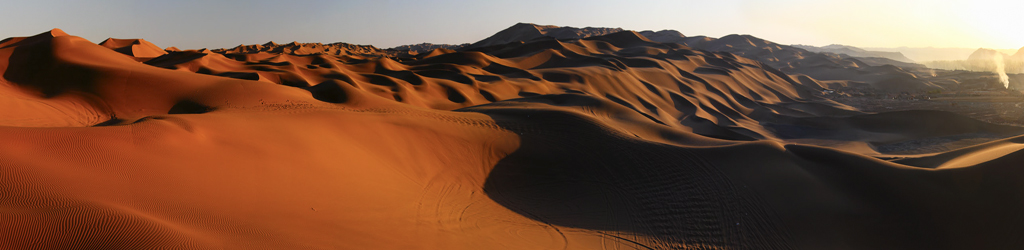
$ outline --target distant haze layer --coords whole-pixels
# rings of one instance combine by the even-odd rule
[[[979,49],[977,48],[933,48],[931,47],[919,48],[899,47],[897,48],[863,48],[867,50],[893,52],[900,52],[909,58],[917,62],[932,61],[965,60],[973,53]],[[1017,49],[995,49],[995,50],[1005,54],[1009,54],[1011,55],[1017,52]]]

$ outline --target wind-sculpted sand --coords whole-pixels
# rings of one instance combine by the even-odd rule
[[[571,41],[544,39],[452,51],[443,48],[409,57],[313,44],[271,44],[212,51],[154,50],[155,45],[143,40],[109,39],[101,46],[57,30],[0,41],[0,192],[0,249],[794,249],[990,249],[1020,246],[1024,222],[1022,128],[991,124],[943,111],[908,111],[868,113],[815,96],[824,85],[805,75],[788,75],[756,61],[727,53],[696,50],[674,43],[655,43],[629,30]],[[887,155],[886,146],[976,135],[1003,138],[979,145],[913,155]]]

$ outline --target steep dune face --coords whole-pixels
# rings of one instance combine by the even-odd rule
[[[152,58],[167,54],[166,52],[155,45],[142,39],[121,39],[109,38],[98,44],[101,46],[106,47],[127,55],[139,58]]]
[[[560,249],[630,248],[635,249],[996,248],[1019,245],[1021,195],[1020,128],[987,124],[946,112],[920,111],[868,114],[812,95],[824,86],[812,78],[788,75],[761,62],[728,53],[697,50],[675,43],[658,43],[629,30],[570,41],[544,39],[457,51],[442,48],[413,56],[391,57],[343,47],[268,44],[231,50],[173,51],[144,62],[56,30],[31,37],[0,41],[0,69],[4,70],[0,92],[4,106],[0,136],[9,140],[0,149],[0,245],[4,248],[137,249],[141,248]],[[889,146],[970,134],[1009,137],[983,145],[923,155],[887,155]]]
[[[0,56],[8,59],[0,62],[0,69],[3,69],[3,77],[0,83],[0,93],[3,97],[0,101],[5,108],[0,111],[0,124],[7,126],[29,126],[36,127],[59,126],[85,126],[98,123],[110,119],[109,114],[95,97],[83,95],[57,95],[60,93],[70,91],[70,89],[56,89],[47,91],[43,88],[22,87],[12,82],[18,81],[30,86],[33,82],[46,81],[41,78],[53,78],[60,77],[41,73],[40,71],[55,67],[53,51],[46,47],[46,43],[56,37],[68,36],[63,31],[56,29],[31,37],[8,38],[0,42]],[[88,73],[81,70],[77,70],[80,75]],[[18,63],[28,61],[28,65]]]

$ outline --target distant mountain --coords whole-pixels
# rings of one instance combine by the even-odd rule
[[[928,67],[923,64],[915,63],[911,63],[899,61],[887,58],[877,57],[854,57],[844,54],[837,54],[827,53],[829,54],[836,55],[841,58],[848,59],[855,59],[864,63],[870,66],[876,66],[891,65],[910,70],[923,69]]]
[[[919,48],[904,47],[892,48],[884,48],[875,47],[871,48],[862,48],[864,49],[874,51],[878,51],[899,52],[903,54],[907,57],[917,62],[938,61],[966,60],[971,54],[977,50],[976,48],[935,48],[931,47]],[[1005,54],[1012,54],[1017,50],[996,49],[998,51]]]
[[[1010,57],[1010,55],[988,48],[980,48],[974,51],[971,55],[967,57],[967,60],[974,64],[982,64],[989,65],[990,63],[992,69],[986,69],[983,71],[994,71],[995,65],[994,61],[1001,60],[1005,60]]]
[[[756,60],[790,74],[803,74],[819,80],[843,80],[864,83],[883,89],[918,89],[939,87],[929,82],[916,76],[929,70],[925,66],[884,58],[875,58],[862,61],[857,58],[833,53],[818,53],[795,47],[779,44],[749,35],[730,35],[720,38],[701,36],[688,37],[677,31],[670,30],[643,31],[635,33],[653,42],[681,44],[696,49],[717,52],[725,52]],[[524,23],[518,23],[487,38],[459,50],[478,50],[484,47],[517,42],[522,43],[546,38],[550,39],[567,40],[580,39],[623,31],[619,28],[597,28],[591,27],[583,28],[548,26]]]
[[[905,56],[901,52],[871,51],[846,45],[833,44],[827,46],[819,47],[807,45],[791,45],[791,46],[807,50],[812,52],[825,53],[844,54],[852,57],[863,58],[870,58],[874,57],[881,58],[885,58],[901,62],[910,63],[915,62]]]
[[[705,49],[711,51],[719,51],[714,48],[709,47],[708,43],[717,39],[704,36],[695,36],[687,37],[675,30],[664,30],[656,32],[647,30],[649,31],[645,31],[637,32],[640,34],[655,42],[670,43],[676,43],[686,45],[695,48]]]
[[[741,56],[757,60],[790,74],[803,74],[819,80],[846,80],[866,83],[881,89],[913,89],[933,87],[939,87],[917,76],[927,70],[923,65],[907,64],[893,60],[889,63],[883,64],[877,64],[886,60],[872,59],[873,63],[867,63],[857,58],[830,53],[818,53],[795,47],[779,44],[749,35],[729,35],[718,39],[707,37],[688,39],[684,45],[703,50],[728,52]],[[905,67],[897,66],[893,64],[899,64]]]
[[[620,28],[598,28],[588,27],[584,28],[564,27],[549,25],[540,25],[529,23],[518,23],[497,33],[489,37],[465,47],[462,49],[472,49],[505,44],[515,42],[527,42],[535,39],[548,37],[562,40],[569,39],[580,39],[595,36],[600,36],[625,31]]]
[[[1014,58],[1020,60],[1024,60],[1024,47],[1021,48],[1016,51],[1018,52],[1016,52],[1012,55],[1009,57]]]
[[[981,48],[972,53],[967,59],[969,61],[991,61],[996,60],[998,55],[999,59],[1009,57],[1009,56],[993,49]]]
[[[792,46],[810,51],[829,55],[845,59],[855,59],[871,66],[893,65],[904,69],[921,68],[925,68],[925,65],[916,63],[899,52],[871,51],[852,46],[844,45],[835,44],[821,47],[806,45],[790,45]]]
[[[999,50],[984,48],[979,48],[966,57],[966,60],[942,60],[925,62],[926,65],[931,68],[949,70],[959,70],[989,72],[999,72],[1000,65],[1003,72],[1010,74],[1020,74],[1024,73],[1024,48],[1022,48],[1012,55],[1005,54],[1005,50]]]
[[[667,43],[678,43],[682,44],[687,42],[688,38],[678,31],[672,30],[663,30],[655,32],[653,31],[647,30],[645,31],[638,32],[639,34],[644,36],[653,41]]]

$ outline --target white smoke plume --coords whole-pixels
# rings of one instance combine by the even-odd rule
[[[996,53],[994,57],[993,56],[993,60],[996,66],[996,72],[999,76],[999,80],[1004,86],[1004,88],[1008,89],[1009,87],[1009,79],[1007,74],[1006,73],[1005,68],[1005,64],[1004,59],[1001,53]]]

